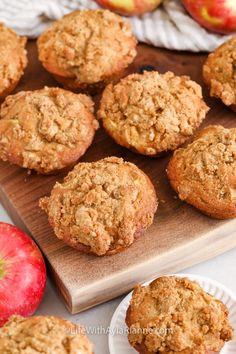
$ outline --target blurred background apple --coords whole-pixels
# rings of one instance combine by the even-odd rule
[[[161,4],[162,0],[97,0],[97,3],[104,7],[122,15],[127,16],[140,15],[144,13],[152,11],[156,8]]]
[[[217,32],[226,34],[236,32],[236,0],[182,0],[183,3],[186,9],[189,13],[199,24],[208,29]]]

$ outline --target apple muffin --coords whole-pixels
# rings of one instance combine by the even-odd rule
[[[8,28],[2,23],[0,23],[0,101],[4,99],[6,96],[12,92],[18,83],[24,72],[24,70],[27,64],[27,55],[25,47],[26,43],[26,37],[19,37],[12,29]]]
[[[230,324],[228,318],[228,311],[226,307],[223,303],[207,293],[201,288],[199,284],[186,278],[181,278],[173,276],[164,276],[153,281],[147,286],[142,286],[138,285],[134,290],[130,304],[126,316],[126,323],[128,327],[128,339],[130,344],[141,354],[151,354],[155,353],[170,354],[205,354],[219,352],[223,347],[226,342],[233,339],[233,329]]]
[[[132,33],[130,24],[119,16],[107,10],[86,10],[82,11],[75,11],[65,16],[60,20],[56,22],[45,32],[40,36],[37,43],[38,45],[39,58],[45,69],[52,73],[57,80],[65,87],[73,91],[95,93],[100,89],[104,87],[107,83],[115,81],[124,74],[124,70],[134,59],[136,55],[136,46],[137,42]]]
[[[134,164],[127,162],[120,158],[111,157],[90,163],[81,163],[77,164],[64,180],[64,183],[56,183],[49,197],[40,198],[40,206],[48,215],[49,221],[57,237],[78,250],[87,253],[92,253],[99,256],[114,254],[125,249],[133,243],[136,237],[142,234],[145,229],[152,224],[155,211],[157,207],[157,199],[154,187],[147,175]]]
[[[62,169],[75,163],[85,152],[92,142],[95,132],[98,127],[98,123],[93,114],[93,103],[89,96],[81,94],[77,94],[58,88],[51,88],[45,87],[44,89],[32,91],[23,91],[6,98],[0,109],[0,159],[25,168],[32,169],[43,174],[55,173]]]
[[[93,346],[86,335],[85,330],[82,326],[74,324],[61,318],[48,316],[37,316],[25,318],[18,316],[12,316],[8,322],[0,329],[0,352],[3,354],[73,354],[77,353],[80,354],[93,354]]]
[[[236,64],[236,36],[234,36],[219,47],[212,53],[208,57],[203,67],[203,77],[206,84],[210,89],[210,95],[221,99],[224,104],[228,106],[233,110],[236,111],[236,70],[235,72]]]
[[[170,182],[173,188],[178,194],[180,199],[185,201],[199,209],[204,213],[215,218],[224,219],[236,217],[236,129],[227,129],[221,126],[209,126],[204,129],[195,137],[194,141],[185,148],[176,150],[168,165],[167,172]]]
[[[169,150],[173,150],[186,141],[200,124],[206,115],[208,108],[203,101],[201,87],[195,82],[184,76],[175,76],[171,71],[161,75],[157,71],[146,72],[142,74],[132,74],[123,79],[117,84],[109,84],[104,91],[102,97],[98,114],[98,118],[102,120],[104,127],[108,133],[118,144],[142,154],[152,156],[156,156]]]

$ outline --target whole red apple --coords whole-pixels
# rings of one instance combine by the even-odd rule
[[[100,5],[117,13],[125,16],[129,16],[140,15],[144,13],[152,11],[156,8],[161,4],[162,0],[97,0],[97,1]]]
[[[28,316],[34,313],[41,301],[44,293],[46,282],[46,269],[43,257],[38,248],[31,238],[18,228],[12,225],[0,222],[0,326],[2,326],[12,314],[18,314],[24,316]]]
[[[236,32],[236,0],[182,0],[183,3],[186,9],[195,20],[204,27],[210,30],[221,33],[229,33]]]

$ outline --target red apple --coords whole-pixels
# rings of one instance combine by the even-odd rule
[[[100,5],[117,13],[126,16],[141,15],[141,14],[152,11],[159,6],[162,1],[163,0],[97,0],[97,1]]]
[[[182,0],[185,7],[192,17],[200,24],[204,27],[210,30],[221,33],[229,33],[236,32],[236,0]]]
[[[12,314],[18,314],[24,316],[28,316],[34,313],[41,301],[44,293],[46,282],[46,269],[43,257],[38,248],[31,238],[18,228],[12,225],[0,222],[0,326],[2,326]]]

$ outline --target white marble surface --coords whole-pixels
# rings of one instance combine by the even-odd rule
[[[48,280],[45,296],[36,314],[45,315],[54,315],[63,317],[76,323],[80,323],[87,327],[92,332],[98,331],[102,332],[103,330],[108,328],[112,315],[122,298],[121,297],[74,316],[70,315],[63,304],[50,281]],[[235,249],[213,259],[193,267],[184,270],[183,272],[197,274],[209,277],[222,283],[236,293],[236,249]],[[109,354],[107,335],[103,334],[90,333],[89,335],[95,346],[95,354]],[[11,221],[0,204],[0,221],[11,222]]]

